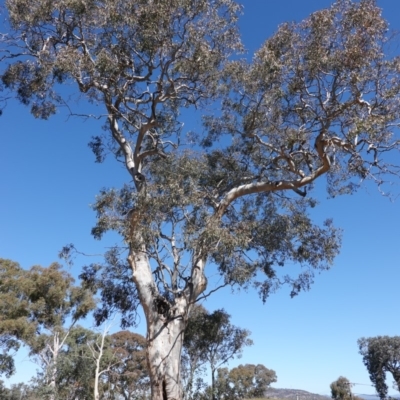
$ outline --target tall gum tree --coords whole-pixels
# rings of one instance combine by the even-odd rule
[[[92,234],[98,238],[110,228],[122,234],[128,250],[127,263],[118,259],[118,248],[107,253],[105,266],[90,265],[82,273],[88,284],[103,290],[104,305],[97,317],[106,318],[107,306],[116,305],[130,316],[140,302],[147,320],[147,354],[153,400],[181,400],[180,359],[184,331],[192,305],[207,294],[206,263],[214,264],[228,285],[255,285],[263,299],[283,284],[291,285],[293,295],[309,288],[315,272],[328,269],[339,249],[340,235],[329,220],[321,227],[314,224],[306,211],[316,203],[309,195],[316,180],[325,174],[330,195],[353,192],[363,180],[372,179],[381,189],[399,173],[398,166],[390,164],[389,152],[398,150],[399,144],[395,136],[399,121],[399,60],[385,54],[388,29],[374,1],[338,0],[328,9],[317,12],[301,23],[281,25],[275,35],[264,43],[251,62],[240,61],[226,62],[232,53],[242,49],[235,24],[240,7],[230,0],[143,0],[129,1],[107,0],[69,0],[47,1],[7,0],[11,33],[3,37],[5,69],[1,79],[37,117],[48,118],[63,101],[59,84],[73,81],[81,94],[101,107],[106,119],[104,134],[92,138],[90,145],[99,162],[108,150],[124,162],[131,181],[123,189],[102,190],[94,206],[99,218]],[[207,135],[190,137],[196,145],[189,151],[186,146],[188,138],[182,137],[181,109],[190,106],[199,107],[218,96],[223,99],[221,115],[205,117]],[[281,268],[288,264],[301,266],[300,273],[291,275]],[[128,266],[133,283],[130,287],[127,279]]]

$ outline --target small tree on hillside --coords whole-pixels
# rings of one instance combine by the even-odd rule
[[[275,371],[267,368],[261,364],[256,365],[250,364],[243,365],[240,365],[230,370],[227,377],[227,384],[230,394],[229,398],[234,399],[241,399],[260,398],[265,396],[266,391],[271,384],[277,381],[277,376]]]
[[[351,390],[351,385],[350,381],[346,378],[342,376],[340,376],[336,381],[332,382],[330,386],[332,399],[339,400],[351,400],[353,397]]]
[[[386,53],[387,25],[374,1],[337,0],[330,8],[315,13],[299,24],[283,24],[272,37],[263,44],[250,63],[239,61],[227,62],[230,55],[241,48],[236,22],[240,7],[231,0],[35,0],[6,0],[12,33],[2,37],[11,52],[16,50],[2,75],[3,85],[15,92],[22,102],[30,105],[34,116],[45,118],[54,113],[61,94],[59,83],[74,83],[77,91],[101,108],[98,113],[105,116],[105,134],[95,136],[89,144],[100,162],[108,148],[126,167],[129,182],[122,190],[102,190],[94,206],[99,218],[93,233],[97,239],[110,229],[119,232],[128,248],[127,262],[117,261],[116,252],[109,254],[105,271],[112,277],[104,280],[100,265],[88,266],[82,275],[91,286],[103,289],[103,300],[129,313],[141,303],[147,320],[147,350],[153,400],[181,399],[180,359],[184,333],[193,304],[207,291],[206,264],[213,263],[227,285],[255,285],[264,300],[284,283],[289,285],[293,296],[310,287],[315,273],[329,268],[339,249],[339,235],[329,220],[321,227],[314,224],[306,211],[316,203],[309,196],[316,180],[326,175],[329,195],[354,192],[364,180],[372,180],[383,190],[384,184],[398,175],[399,169],[386,154],[399,148],[396,132],[400,116],[399,60]],[[217,96],[223,97],[222,113],[206,118],[207,136],[183,136],[181,110],[192,105],[198,107]],[[301,266],[300,273],[291,275],[282,269],[287,264]],[[197,145],[189,152],[186,146],[190,140]],[[121,279],[123,290],[119,291],[115,279]],[[133,279],[133,286],[126,285],[128,277]]]

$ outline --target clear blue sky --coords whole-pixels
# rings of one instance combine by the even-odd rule
[[[357,339],[363,336],[400,335],[399,302],[400,260],[400,199],[394,203],[383,197],[371,186],[363,189],[355,195],[329,200],[323,196],[314,214],[319,221],[332,216],[336,225],[344,229],[342,250],[331,270],[318,276],[312,290],[291,300],[287,289],[273,296],[263,305],[255,292],[232,293],[228,290],[217,293],[203,304],[210,310],[223,308],[232,315],[232,322],[251,331],[255,345],[245,350],[242,359],[230,362],[230,367],[243,363],[261,363],[277,372],[278,380],[274,387],[302,389],[316,393],[329,394],[329,384],[343,374],[352,382],[366,385],[356,385],[353,389],[355,393],[374,394],[368,376],[357,349]],[[10,101],[0,121],[0,179],[1,185],[0,208],[0,257],[13,259],[26,268],[38,263],[45,266],[57,260],[57,254],[63,245],[72,242],[86,253],[99,253],[104,251],[104,247],[119,240],[115,235],[108,235],[103,242],[95,242],[89,234],[96,218],[89,206],[101,187],[121,186],[128,176],[122,167],[110,159],[103,164],[96,164],[87,143],[89,138],[101,129],[99,121],[68,120],[62,111],[48,121],[36,121],[24,107]],[[328,0],[245,0],[241,26],[243,40],[249,51],[249,56],[284,21],[302,19],[313,11],[332,3]],[[400,0],[382,0],[378,1],[393,29],[400,29]],[[24,374],[36,370],[34,365],[24,362],[13,382],[23,380]],[[79,259],[71,271],[75,276],[79,273]],[[187,120],[184,125],[188,128],[198,122]],[[142,324],[138,331],[145,333]]]

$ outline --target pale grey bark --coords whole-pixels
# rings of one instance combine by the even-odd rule
[[[188,286],[187,290],[182,292],[181,296],[176,298],[173,305],[168,304],[157,291],[149,261],[145,252],[140,252],[135,254],[131,254],[129,258],[133,273],[133,278],[137,288],[147,321],[147,352],[148,364],[151,381],[152,400],[181,400],[182,395],[180,363],[184,331],[187,323],[187,319],[192,303],[206,287],[206,281],[204,275],[204,264],[200,259],[196,262],[192,272],[192,279],[193,283]]]
[[[148,346],[147,351],[150,364],[149,368],[152,381],[152,400],[180,400],[182,397],[182,391],[180,379],[180,361],[185,323],[182,318],[178,317],[172,321],[166,323],[163,317],[153,313],[154,319],[148,330]]]
[[[57,331],[53,337],[53,345],[52,349],[49,345],[49,349],[52,355],[52,359],[50,360],[49,361],[50,375],[49,382],[49,386],[51,389],[51,393],[49,397],[49,400],[55,400],[56,391],[57,367],[57,361],[59,352],[61,348],[59,339],[59,335]]]
[[[95,371],[95,375],[93,393],[95,400],[100,400],[99,387],[99,380],[101,375],[109,370],[108,368],[102,370],[100,369],[103,356],[104,352],[105,339],[107,335],[111,325],[106,325],[100,337],[100,343],[97,343],[97,340],[92,343],[87,343],[88,346],[92,354],[92,356],[96,366]]]
[[[132,269],[133,277],[147,321],[147,349],[149,369],[151,380],[152,400],[181,400],[183,395],[181,386],[180,363],[184,331],[186,326],[189,313],[192,306],[200,294],[206,289],[207,281],[204,274],[205,261],[199,256],[193,258],[191,278],[180,294],[175,296],[174,304],[170,304],[158,291],[149,260],[145,250],[146,246],[143,242],[141,251],[135,251],[131,248],[131,253],[128,259]],[[136,222],[134,212],[131,216],[132,239],[137,243],[143,239],[134,230]],[[174,249],[174,239],[172,246],[175,255],[174,259],[176,263],[180,260]]]
[[[47,383],[51,390],[51,394],[49,396],[49,400],[55,400],[57,391],[57,378],[58,372],[57,365],[59,354],[64,344],[67,339],[72,328],[74,324],[72,324],[60,341],[60,332],[54,332],[52,336],[52,346],[48,343],[45,348],[41,355],[39,353],[39,358],[44,365],[47,370]],[[50,354],[50,356],[47,355]]]
[[[283,156],[288,165],[289,169],[299,177],[297,180],[288,180],[260,182],[256,182],[237,186],[227,192],[219,204],[216,213],[217,218],[221,218],[230,204],[238,198],[246,195],[264,192],[291,190],[297,191],[301,188],[311,183],[321,176],[329,171],[331,167],[331,160],[327,152],[328,147],[335,147],[347,151],[351,151],[351,145],[336,137],[328,138],[326,136],[325,130],[322,130],[315,140],[314,146],[317,151],[318,157],[320,161],[320,166],[307,175],[301,170],[296,168],[289,154],[287,157]],[[279,153],[278,149],[273,150]],[[262,141],[259,137],[257,141]],[[257,137],[257,135],[252,136]]]

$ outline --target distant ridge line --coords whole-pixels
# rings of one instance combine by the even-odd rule
[[[322,395],[314,393],[299,389],[295,389],[277,388],[269,387],[265,393],[266,399],[270,398],[293,400],[332,400],[330,396],[326,395]],[[364,394],[352,393],[356,396],[361,398],[365,400],[380,400],[379,396],[375,395]],[[391,398],[400,400],[400,397],[396,395],[392,395]]]

